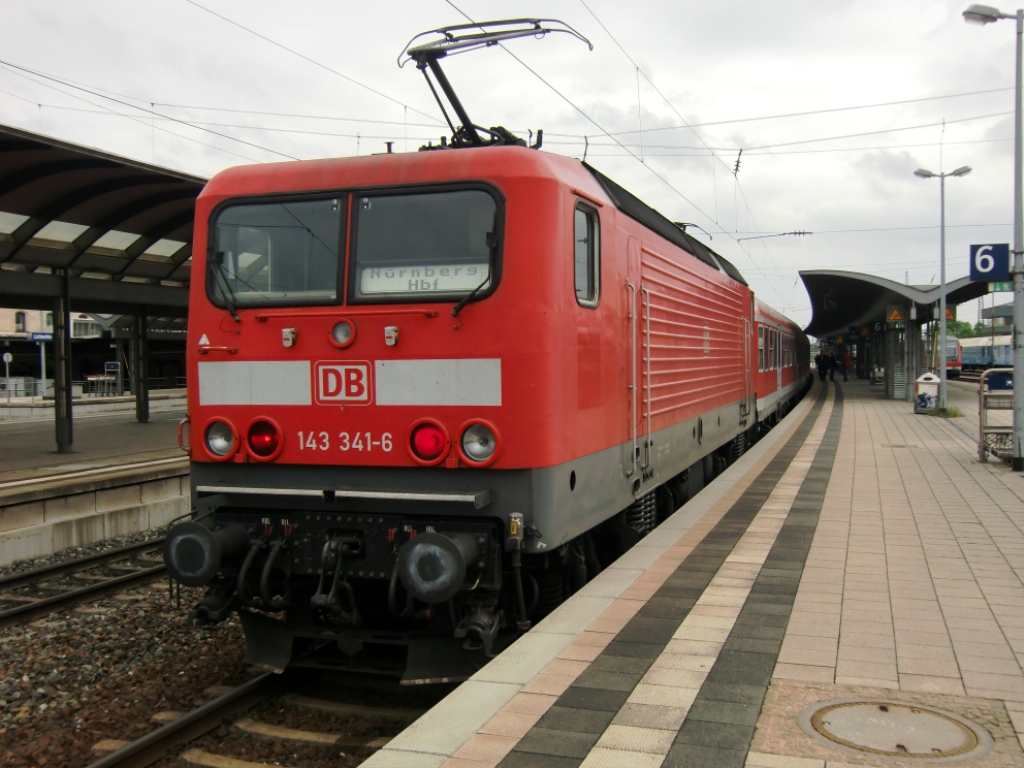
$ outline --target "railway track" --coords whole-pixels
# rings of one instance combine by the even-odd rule
[[[0,578],[0,628],[31,620],[58,610],[102,597],[107,594],[151,581],[166,574],[160,549],[164,540],[162,537]]]
[[[92,763],[87,768],[143,768],[165,757],[176,744],[193,740],[214,730],[221,725],[225,718],[238,711],[247,710],[274,693],[279,683],[278,675],[267,673],[245,684],[227,692],[193,711],[178,717],[133,742],[116,745],[115,749]],[[100,750],[105,745],[101,741]]]
[[[170,712],[154,713],[151,719],[164,725],[132,742],[105,741],[95,745],[94,752],[108,752],[86,768],[142,768],[175,755],[177,765],[213,768],[257,768],[268,763],[285,766],[275,758],[273,749],[287,746],[286,751],[304,747],[338,756],[338,750],[361,751],[367,755],[383,746],[407,723],[421,715],[424,710],[389,706],[373,706],[322,699],[288,691],[296,686],[288,675],[267,673],[239,687],[217,692],[217,697],[189,713]],[[260,711],[285,712],[286,708],[306,712],[313,718],[325,718],[348,723],[348,727],[335,728],[338,732],[293,728],[260,718]],[[222,753],[224,731],[233,731],[239,741],[248,743],[247,753],[257,760],[247,760]],[[367,731],[367,723],[389,722],[391,735],[352,735],[348,731]],[[380,730],[379,725],[368,728]]]

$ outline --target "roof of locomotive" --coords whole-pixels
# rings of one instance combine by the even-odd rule
[[[357,157],[335,158],[249,165],[229,168],[215,175],[204,188],[199,198],[269,194],[329,189],[347,186],[366,186],[369,178],[374,186],[433,183],[455,179],[476,180],[484,176],[544,176],[556,178],[572,186],[580,186],[584,179],[596,181],[599,188],[618,210],[713,268],[722,271],[741,284],[748,284],[733,264],[673,223],[663,215],[593,167],[576,159],[516,146],[502,146],[471,149],[423,151],[412,153],[387,153]]]
[[[504,179],[519,178],[549,178],[590,189],[590,194],[599,195],[601,191],[578,162],[564,157],[515,146],[504,146],[441,151],[393,153],[258,164],[228,168],[215,175],[203,191],[200,198],[333,190],[350,187],[356,188],[435,184],[451,181],[478,181],[484,178]]]
[[[711,266],[725,271],[728,275],[742,284],[748,285],[742,275],[732,263],[706,246],[695,238],[687,234],[684,230],[596,169],[584,162],[584,166],[598,181],[608,196],[619,210],[644,225],[664,238],[677,245]]]

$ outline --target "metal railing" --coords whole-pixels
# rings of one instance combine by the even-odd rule
[[[993,388],[988,383],[993,376],[1009,376],[1009,384],[1013,384],[1013,368],[995,368],[982,372],[979,381],[979,461],[986,462],[989,454],[1001,459],[1012,456],[1013,446],[1013,425],[994,425],[989,422],[990,411],[1013,411],[1013,389]]]
[[[21,400],[28,400],[33,403],[54,398],[54,381],[51,377],[44,380],[33,377],[0,377],[0,403],[6,403],[16,399]],[[87,376],[84,380],[72,381],[72,397],[77,400],[83,398],[87,399],[130,395],[130,376],[123,377],[124,391],[118,392],[117,376],[99,375]],[[149,391],[162,390],[184,389],[186,385],[186,376],[151,377]]]

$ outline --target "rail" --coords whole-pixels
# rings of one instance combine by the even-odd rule
[[[1008,375],[1012,386],[1013,368],[994,368],[984,371],[979,378],[979,427],[978,454],[980,462],[986,462],[989,454],[1001,458],[1012,454],[1013,425],[994,425],[989,422],[990,411],[1001,410],[1013,410],[1013,389],[992,389],[988,382],[995,375]]]
[[[193,740],[213,730],[222,724],[226,716],[239,710],[246,710],[268,697],[279,683],[279,676],[274,673],[266,673],[249,682],[162,726],[131,743],[106,755],[90,764],[86,768],[144,768],[165,757],[175,745]]]
[[[150,566],[141,556],[148,552],[158,550],[164,541],[162,537],[11,575],[0,579],[0,607],[0,623],[0,628],[19,623],[126,588],[153,580],[164,575],[167,570],[163,564]],[[92,572],[97,570],[120,571],[120,575],[106,576]],[[64,579],[67,583],[57,583],[57,579]],[[18,594],[19,590],[33,594]]]

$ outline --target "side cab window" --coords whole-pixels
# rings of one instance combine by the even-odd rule
[[[574,211],[574,245],[573,249],[575,294],[577,302],[582,306],[592,308],[598,306],[600,289],[599,281],[600,271],[600,225],[597,211],[577,201]]]

